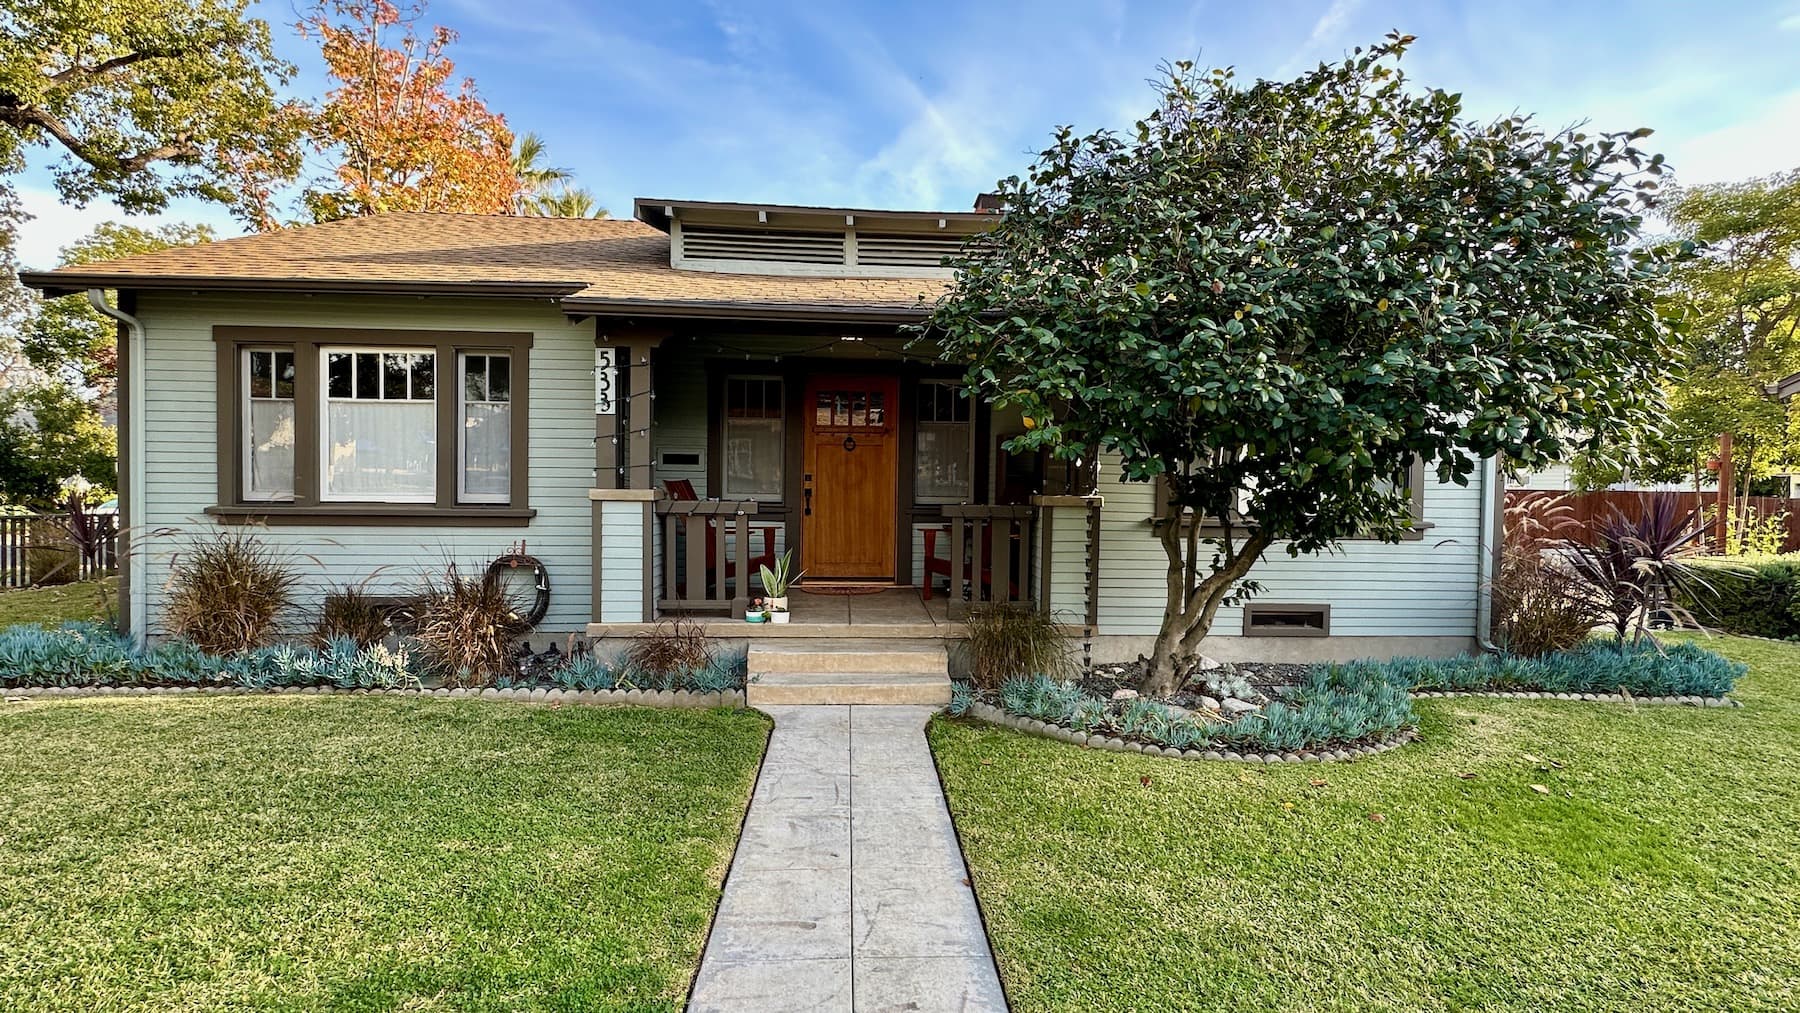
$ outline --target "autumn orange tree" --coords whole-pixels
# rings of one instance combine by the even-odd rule
[[[510,212],[522,187],[512,159],[513,136],[503,116],[488,109],[471,79],[454,80],[454,64],[444,53],[457,34],[439,25],[421,35],[425,4],[398,5],[387,0],[322,0],[299,20],[301,36],[319,42],[330,78],[334,81],[315,117],[312,140],[318,150],[336,161],[332,182],[309,188],[303,199],[317,221],[390,211]]]

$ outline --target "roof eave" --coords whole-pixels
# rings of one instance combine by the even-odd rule
[[[359,294],[435,296],[473,296],[507,298],[550,299],[566,297],[590,286],[588,281],[433,281],[413,280],[284,278],[272,279],[103,274],[60,271],[19,273],[21,283],[51,297],[73,294],[91,289],[216,291],[221,292],[291,292],[322,295]]]

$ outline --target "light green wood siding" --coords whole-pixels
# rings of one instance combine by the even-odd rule
[[[592,514],[586,491],[593,485],[593,323],[572,322],[551,304],[468,300],[143,293],[137,308],[146,330],[146,518],[153,545],[147,560],[151,634],[163,634],[160,616],[171,557],[192,534],[216,529],[203,510],[217,499],[215,352],[211,329],[216,325],[527,331],[535,335],[530,361],[530,505],[539,512],[529,526],[516,528],[281,526],[258,531],[261,540],[293,556],[309,599],[329,587],[365,581],[378,590],[401,591],[454,560],[464,567],[480,566],[521,540],[548,568],[553,590],[551,610],[540,629],[545,632],[579,630],[590,620]]]
[[[1478,480],[1465,487],[1431,481],[1424,493],[1424,520],[1433,525],[1423,539],[1393,544],[1365,541],[1346,542],[1338,552],[1291,557],[1282,543],[1273,546],[1250,574],[1266,588],[1255,600],[1263,602],[1328,603],[1331,607],[1331,631],[1334,636],[1473,636],[1476,627],[1478,542],[1482,492]],[[1121,482],[1115,462],[1103,460],[1100,492],[1103,496],[1100,624],[1104,634],[1154,634],[1160,626],[1165,599],[1166,558],[1147,521],[1153,510],[1153,487],[1147,483]],[[1239,635],[1243,627],[1240,609],[1221,609],[1213,629],[1214,636]]]

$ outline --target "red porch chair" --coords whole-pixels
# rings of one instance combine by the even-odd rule
[[[752,529],[752,537],[760,533],[762,544],[761,552],[750,557],[749,564],[753,572],[762,565],[773,567],[775,560],[775,529],[771,525]],[[665,480],[663,484],[671,499],[681,501],[695,501],[699,498],[691,480]],[[716,519],[708,517],[707,524],[705,569],[709,577],[714,574],[717,561]],[[735,559],[727,558],[726,563],[726,576],[731,579],[737,576]],[[755,552],[754,540],[751,548]]]

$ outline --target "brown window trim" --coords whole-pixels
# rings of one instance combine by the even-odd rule
[[[1253,602],[1243,605],[1243,635],[1247,637],[1325,637],[1330,635],[1331,619],[1330,604],[1259,602]],[[1267,613],[1290,613],[1294,612],[1318,612],[1321,616],[1322,626],[1279,627],[1257,626],[1253,623],[1254,617]]]
[[[1426,482],[1425,465],[1423,459],[1415,458],[1409,468],[1408,479],[1413,527],[1401,534],[1401,541],[1422,541],[1435,523],[1424,519],[1424,498]],[[1167,479],[1158,475],[1154,480],[1154,513],[1147,521],[1154,528],[1160,525],[1163,512],[1168,500]],[[1221,537],[1224,528],[1211,518],[1207,518],[1200,528],[1201,537]],[[1238,517],[1233,529],[1243,530],[1253,526],[1252,518]],[[1193,522],[1193,514],[1183,516],[1182,533],[1186,534]],[[1355,535],[1344,541],[1373,541],[1378,540],[1368,535]]]
[[[213,327],[216,357],[218,456],[217,503],[205,511],[222,523],[329,524],[523,526],[537,514],[529,506],[529,402],[531,333],[432,330],[241,326]],[[321,419],[320,348],[341,346],[425,348],[437,353],[438,389],[455,395],[437,397],[437,466],[435,503],[408,503],[320,501],[318,460]],[[461,353],[493,352],[512,356],[511,427],[511,492],[507,504],[459,504],[456,473],[460,462],[457,409],[461,399],[457,355]],[[292,349],[295,356],[295,493],[292,502],[248,501],[243,494],[243,349],[252,347]]]

